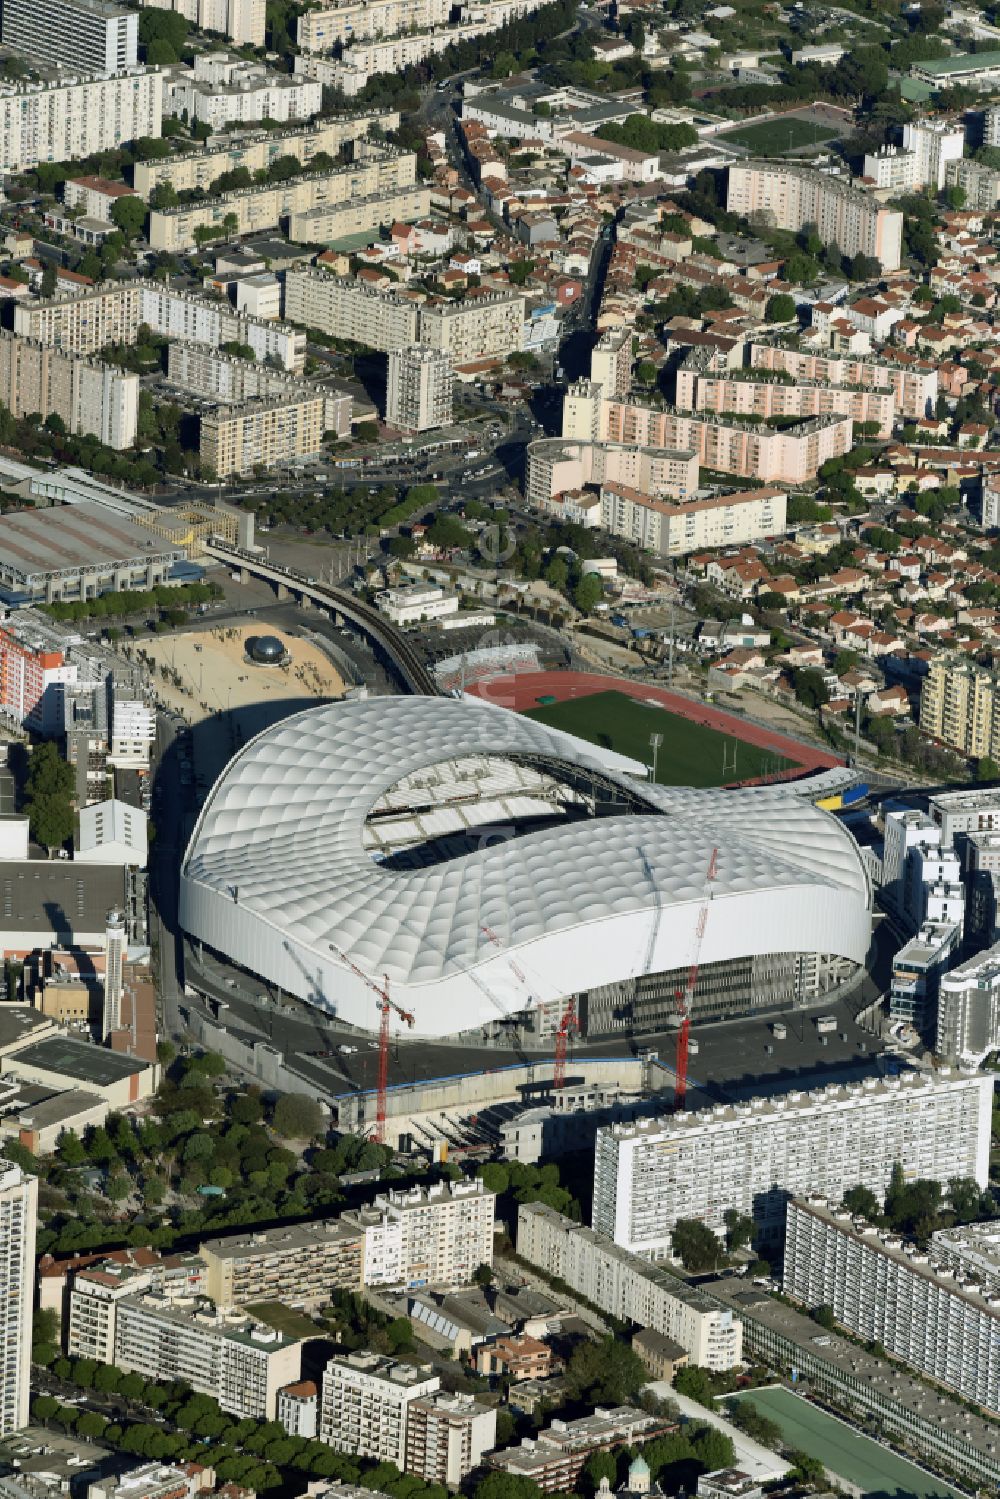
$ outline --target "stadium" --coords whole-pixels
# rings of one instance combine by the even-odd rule
[[[497,707],[467,699],[402,697],[340,702],[306,710],[261,733],[238,753],[209,794],[191,837],[181,869],[180,922],[187,935],[230,962],[365,1033],[378,1030],[378,1006],[369,982],[387,980],[394,1002],[413,1019],[411,1037],[499,1036],[515,1016],[522,1031],[551,1036],[568,995],[576,994],[585,1036],[609,1035],[669,1025],[707,903],[693,1016],[714,1019],[817,1000],[859,973],[871,936],[871,887],[860,852],[847,830],[812,802],[814,781],[709,791],[651,785],[639,764]],[[706,878],[715,849],[715,878]]]

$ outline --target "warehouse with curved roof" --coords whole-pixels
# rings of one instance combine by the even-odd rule
[[[393,999],[414,1018],[411,1035],[433,1038],[493,1030],[516,1015],[540,1034],[553,1030],[568,995],[576,995],[586,1033],[594,1036],[669,1023],[696,942],[699,912],[708,901],[693,1016],[715,1018],[816,999],[855,973],[866,957],[871,931],[871,887],[860,852],[846,828],[811,802],[807,782],[719,791],[661,787],[642,780],[631,763],[493,705],[449,698],[375,698],[311,708],[261,733],[232,760],[205,802],[182,863],[180,916],[185,933],[255,975],[364,1032],[378,1029],[377,1001],[366,980],[388,979]],[[705,882],[713,850],[717,850],[714,879]]]

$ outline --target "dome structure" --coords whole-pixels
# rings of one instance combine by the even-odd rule
[[[253,661],[259,664],[266,665],[278,664],[285,659],[286,651],[285,644],[276,636],[270,634],[252,638],[248,646],[248,654]]]
[[[230,762],[203,806],[182,864],[180,913],[183,930],[246,969],[352,1025],[374,1031],[379,1020],[375,997],[361,975],[388,979],[394,1000],[414,1017],[413,1036],[442,1037],[487,1026],[516,1013],[558,1009],[569,995],[613,994],[650,979],[673,1016],[673,993],[658,976],[687,968],[707,895],[711,895],[700,960],[762,975],[786,962],[792,972],[840,975],[864,962],[871,932],[871,890],[859,848],[842,824],[810,802],[808,786],[793,783],[728,791],[657,787],[628,772],[641,767],[503,709],[466,699],[382,697],[313,707],[263,731]],[[706,891],[706,872],[715,849],[716,875]]]

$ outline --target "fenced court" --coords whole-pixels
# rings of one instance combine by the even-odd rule
[[[932,1476],[787,1389],[774,1388],[756,1390],[744,1397],[779,1426],[786,1444],[821,1460],[830,1473],[861,1489],[868,1499],[967,1499],[957,1490]]]

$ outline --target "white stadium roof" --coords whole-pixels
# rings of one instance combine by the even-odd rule
[[[403,697],[336,703],[305,711],[260,734],[233,759],[202,809],[181,870],[181,922],[187,932],[262,977],[357,1026],[376,1028],[375,997],[343,960],[344,954],[368,976],[388,975],[395,1000],[415,1016],[414,1035],[441,1036],[472,1029],[530,1005],[688,963],[712,848],[720,851],[701,959],[707,963],[761,952],[822,952],[863,962],[870,937],[870,889],[857,845],[836,819],[811,804],[806,786],[780,785],[731,791],[655,787],[609,767],[598,750],[503,709],[464,700]],[[599,816],[588,800],[596,786]]]

